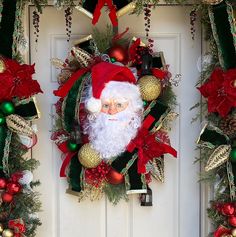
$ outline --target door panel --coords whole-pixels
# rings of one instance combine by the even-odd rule
[[[153,181],[151,185],[153,193],[153,207],[140,207],[137,195],[130,195],[130,202],[121,201],[116,207],[104,198],[99,201],[85,201],[78,203],[77,197],[65,193],[67,186],[67,180],[59,178],[59,171],[61,163],[60,154],[57,149],[50,140],[50,131],[53,125],[53,105],[57,100],[52,93],[58,86],[56,80],[57,71],[50,64],[50,58],[56,57],[64,59],[70,47],[66,40],[65,30],[64,13],[49,6],[44,9],[40,22],[40,36],[38,44],[35,44],[32,23],[32,15],[33,7],[30,7],[30,36],[31,62],[36,62],[36,73],[35,78],[41,83],[44,94],[37,97],[42,116],[37,123],[39,131],[39,141],[33,152],[33,156],[41,161],[41,165],[35,175],[41,180],[42,184],[39,190],[42,194],[43,210],[40,214],[43,224],[38,233],[38,237],[48,236],[63,237],[74,236],[93,237],[139,237],[143,236],[150,237],[154,236],[167,237],[175,236],[180,237],[199,236],[200,187],[197,182],[198,178],[199,166],[192,163],[197,155],[195,148],[195,140],[199,131],[197,123],[191,125],[191,120],[195,113],[188,109],[199,100],[199,95],[194,87],[198,76],[196,64],[198,58],[201,54],[201,33],[199,23],[196,21],[196,39],[192,42],[190,33],[189,16],[190,7],[166,6],[159,6],[152,12],[150,37],[154,39],[154,50],[163,51],[166,63],[170,65],[170,70],[173,75],[181,74],[182,78],[178,87],[174,88],[178,101],[177,111],[180,115],[178,119],[174,121],[171,136],[172,146],[178,150],[178,160],[166,155],[165,164],[165,183],[163,184]],[[129,29],[129,35],[144,38],[144,23],[143,16],[125,15],[119,19],[119,29],[121,33],[128,25]],[[72,41],[92,33],[91,19],[74,10],[72,28]],[[100,19],[98,27],[104,29],[108,20],[106,15]]]

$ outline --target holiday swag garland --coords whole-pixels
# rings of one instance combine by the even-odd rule
[[[130,42],[122,38],[122,34],[113,36],[112,29],[108,28],[107,33],[101,33],[95,30],[94,35],[78,41],[64,62],[58,59],[52,59],[53,64],[62,70],[57,79],[60,85],[58,90],[54,91],[55,95],[61,97],[56,104],[57,120],[52,137],[58,147],[62,152],[64,157],[60,172],[60,176],[68,178],[69,186],[68,193],[78,194],[80,200],[87,197],[92,200],[99,199],[104,193],[112,203],[116,204],[121,198],[128,198],[127,194],[134,193],[141,194],[141,205],[151,205],[150,201],[145,203],[145,195],[151,195],[151,191],[148,185],[151,181],[151,176],[160,181],[164,182],[164,154],[168,153],[175,157],[177,153],[170,145],[167,125],[176,115],[172,110],[175,101],[175,97],[172,91],[171,78],[163,59],[163,54],[152,53],[152,39],[147,46],[138,39],[133,38]]]
[[[29,123],[39,116],[33,95],[42,92],[37,81],[32,79],[32,74],[34,74],[34,65],[20,64],[14,60],[0,57],[0,192],[1,196],[0,201],[0,235],[4,237],[10,237],[14,236],[18,237],[31,236],[35,236],[36,227],[41,224],[35,213],[39,211],[40,205],[37,193],[33,191],[32,187],[38,185],[39,182],[33,182],[33,176],[32,171],[37,167],[38,162],[32,158],[28,159],[26,156],[27,151],[37,143],[36,129]]]
[[[236,236],[236,158],[236,66],[236,38],[235,31],[236,29],[234,9],[235,6],[228,1],[220,3],[216,1],[208,10],[209,18],[208,26],[211,27],[212,36],[210,36],[211,54],[211,60],[203,61],[202,85],[197,88],[205,99],[202,106],[202,112],[207,114],[206,118],[207,122],[204,126],[199,136],[198,143],[201,147],[201,161],[204,166],[205,171],[202,175],[202,180],[211,181],[214,188],[214,194],[208,209],[208,215],[214,225],[214,230],[211,236],[218,237],[231,237]]]

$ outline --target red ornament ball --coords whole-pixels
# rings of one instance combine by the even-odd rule
[[[228,215],[226,216],[230,215],[233,215],[235,211],[234,205],[231,203],[225,203],[221,208],[221,213],[224,215]]]
[[[5,189],[7,184],[7,183],[6,179],[2,178],[0,178],[0,189]]]
[[[21,185],[19,183],[13,182],[12,183],[8,183],[7,186],[7,192],[10,194],[14,194],[12,195],[19,193],[21,190]]]
[[[228,219],[229,224],[234,227],[236,227],[236,216],[230,216]]]
[[[127,50],[125,48],[120,45],[116,45],[112,47],[111,47],[108,52],[108,56],[109,54],[110,58],[114,58],[117,61],[122,63],[126,61],[127,59]]]
[[[5,192],[3,194],[2,192],[1,198],[2,196],[2,201],[6,203],[11,203],[13,199],[13,195],[9,193]]]
[[[116,171],[113,169],[111,169],[108,173],[106,177],[107,182],[114,185],[119,184],[124,182],[124,176],[120,173]]]

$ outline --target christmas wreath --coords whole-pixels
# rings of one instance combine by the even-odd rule
[[[37,167],[38,162],[32,158],[27,158],[26,153],[37,143],[36,127],[31,125],[31,121],[39,116],[35,101],[34,95],[38,93],[42,92],[37,81],[32,79],[34,72],[34,65],[20,64],[14,60],[0,57],[0,196],[0,235],[3,237],[15,237],[34,236],[37,226],[41,224],[37,216],[40,206],[37,193],[33,191],[32,187],[39,184],[39,182],[33,182],[33,176],[32,171]]]
[[[152,53],[153,41],[149,39],[149,44],[145,45],[140,39],[133,38],[130,42],[122,38],[123,34],[112,36],[112,32],[109,28],[107,33],[103,34],[95,30],[94,35],[77,41],[65,61],[58,59],[53,59],[53,64],[62,71],[58,75],[59,88],[53,93],[60,98],[56,104],[57,122],[51,137],[63,154],[63,160],[60,172],[61,177],[67,177],[69,184],[68,193],[78,194],[80,200],[87,197],[93,200],[101,197],[104,192],[112,203],[116,203],[122,198],[127,199],[127,194],[136,193],[141,194],[141,205],[151,205],[150,201],[145,203],[145,195],[151,195],[151,191],[148,185],[152,177],[163,182],[164,178],[164,154],[169,153],[176,158],[177,152],[170,146],[167,125],[177,114],[173,112],[175,97],[172,91],[171,76],[163,59],[163,53]]]

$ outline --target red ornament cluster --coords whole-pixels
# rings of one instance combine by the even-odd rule
[[[20,184],[14,179],[9,178],[11,179],[0,178],[0,188],[2,201],[5,203],[11,203],[13,201],[14,195],[18,194],[21,190],[22,188]]]
[[[103,161],[95,168],[87,169],[85,171],[85,176],[86,182],[96,187],[99,187],[101,183],[105,181],[106,177],[109,172],[111,168],[110,166]]]
[[[24,234],[22,233],[25,233],[26,229],[24,221],[20,218],[19,219],[9,220],[8,225],[8,227],[14,231],[14,237],[24,237]]]
[[[113,168],[103,161],[95,168],[87,169],[85,169],[85,176],[86,182],[98,188],[103,182],[107,182],[111,184],[116,185],[124,182],[124,176],[118,172],[113,169]]]
[[[221,215],[225,217],[224,225],[225,226],[221,225],[216,229],[214,233],[214,237],[224,237],[228,235],[230,235],[231,237],[232,232],[235,232],[236,222],[236,203],[234,202],[229,202],[225,203],[214,203],[213,206]]]

